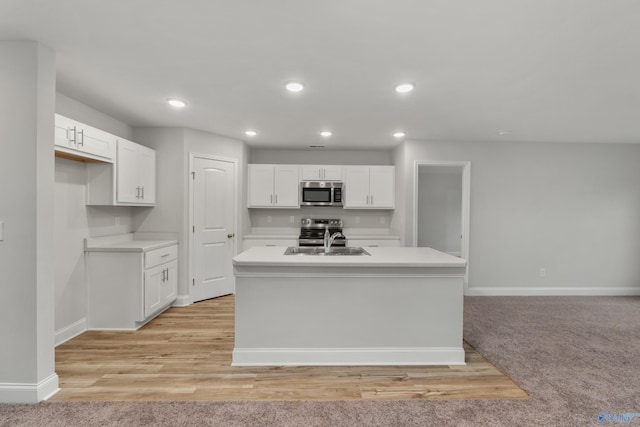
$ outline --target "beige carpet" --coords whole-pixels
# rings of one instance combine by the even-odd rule
[[[524,388],[531,396],[525,400],[467,400],[445,401],[409,400],[374,402],[366,401],[312,402],[242,402],[74,403],[50,402],[33,405],[0,405],[0,426],[275,426],[566,426],[602,425],[598,419],[599,415],[611,425],[639,425],[640,418],[634,415],[640,412],[640,297],[474,297],[465,299],[465,339],[487,358]],[[617,422],[625,416],[629,417],[629,423]]]

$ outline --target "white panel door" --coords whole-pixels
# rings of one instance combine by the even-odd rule
[[[204,158],[194,157],[193,162],[192,208],[193,238],[193,266],[192,296],[194,302],[219,296],[230,294],[234,292],[234,280],[232,264],[232,259],[234,251],[234,202],[235,174],[234,163]]]

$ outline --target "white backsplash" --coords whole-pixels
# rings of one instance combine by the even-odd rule
[[[393,210],[357,210],[345,209],[334,207],[303,207],[299,209],[249,209],[250,222],[249,229],[256,228],[299,228],[300,224],[302,218],[338,218],[342,219],[344,228],[388,229],[394,212]]]

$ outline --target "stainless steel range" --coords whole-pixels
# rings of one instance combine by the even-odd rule
[[[330,234],[332,235],[337,232],[342,233],[342,228],[343,224],[341,219],[323,219],[303,218],[301,221],[301,229],[298,242],[298,246],[323,246],[325,232],[328,228]],[[336,237],[333,242],[332,246],[342,247],[346,246],[346,238],[342,236],[340,237]]]

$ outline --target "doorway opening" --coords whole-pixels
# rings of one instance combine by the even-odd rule
[[[465,275],[465,290],[468,288],[469,253],[470,161],[415,161],[414,174],[414,181],[413,244],[417,247],[429,247],[467,260],[467,271]]]

